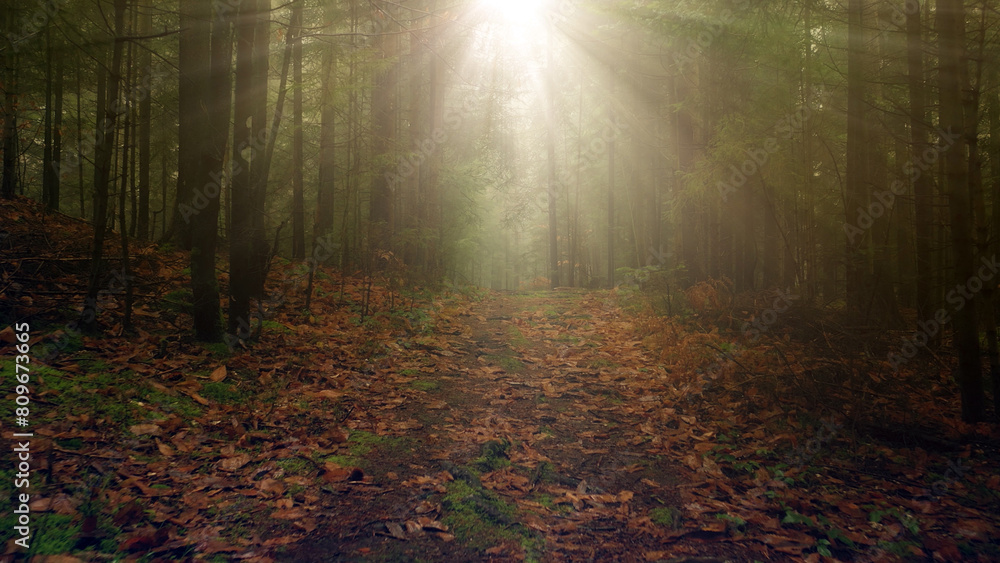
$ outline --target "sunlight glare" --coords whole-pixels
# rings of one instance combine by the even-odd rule
[[[483,7],[489,14],[493,18],[501,21],[507,24],[519,24],[524,25],[529,23],[538,17],[541,3],[537,0],[480,0]]]

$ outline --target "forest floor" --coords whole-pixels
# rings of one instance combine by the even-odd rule
[[[1000,436],[995,425],[956,422],[955,392],[942,351],[888,374],[878,360],[892,344],[879,330],[846,327],[835,314],[797,306],[781,314],[754,343],[733,329],[733,317],[762,316],[773,295],[732,306],[711,284],[693,288],[683,315],[657,315],[639,293],[630,290],[502,292],[462,289],[402,292],[364,278],[318,271],[311,308],[306,312],[302,266],[276,261],[261,339],[249,347],[197,343],[191,336],[186,254],[146,245],[133,248],[137,294],[133,329],[123,327],[124,298],[113,288],[101,297],[103,334],[81,335],[71,324],[85,279],[89,230],[83,222],[45,214],[23,201],[1,202],[0,363],[5,378],[15,356],[10,324],[29,321],[31,336],[31,561],[519,561],[1000,561]],[[1,561],[26,557],[15,541],[12,494],[0,496]],[[0,422],[5,441],[14,429],[14,394],[6,383]],[[0,464],[0,482],[15,481],[15,455],[6,449]]]

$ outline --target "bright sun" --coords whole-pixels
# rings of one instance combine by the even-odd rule
[[[490,16],[507,24],[527,24],[538,18],[543,3],[538,0],[480,0],[481,4],[490,14]]]

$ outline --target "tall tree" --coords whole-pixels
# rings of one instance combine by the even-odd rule
[[[865,28],[864,24],[866,0],[848,0],[847,132],[844,210],[845,216],[845,225],[855,225],[858,210],[867,207],[867,165],[866,154],[867,125],[865,119],[865,66]],[[866,305],[866,290],[870,276],[868,276],[869,260],[866,253],[869,237],[866,231],[860,233],[850,231],[846,245],[846,285],[848,306],[860,313]]]
[[[228,10],[220,3],[215,3],[214,8],[206,3],[196,1],[195,14],[199,20],[197,41],[210,44],[210,48],[205,51],[197,69],[201,76],[198,88],[202,100],[201,107],[198,152],[198,183],[204,192],[203,208],[191,220],[192,243],[191,262],[191,277],[194,306],[194,326],[198,339],[205,341],[216,341],[221,337],[222,331],[216,263],[217,240],[225,157],[230,120],[232,89],[231,77],[232,42]]]
[[[138,147],[138,205],[136,223],[136,236],[141,240],[145,240],[151,236],[149,223],[150,211],[151,147],[152,113],[152,95],[145,95],[139,102]],[[140,83],[146,85],[152,84],[152,49],[148,47],[141,51],[139,58],[140,71],[142,75]],[[139,33],[143,35],[149,34],[152,29],[152,18],[153,8],[150,0],[146,0],[140,7],[141,11],[138,15],[139,21]]]
[[[110,66],[102,66],[99,70],[99,77],[106,85],[98,91],[98,120],[94,159],[94,195],[93,216],[94,238],[92,248],[88,289],[81,317],[81,325],[88,330],[96,329],[99,309],[97,300],[101,287],[103,272],[103,246],[107,231],[109,193],[118,119],[123,107],[119,99],[121,82],[125,18],[129,0],[114,0],[114,28],[111,32],[113,45]]]
[[[945,189],[948,196],[951,227],[952,249],[955,265],[953,279],[957,291],[961,294],[960,303],[954,303],[954,343],[959,362],[957,375],[962,401],[962,419],[968,422],[976,422],[983,419],[985,407],[975,295],[970,292],[971,280],[976,279],[976,265],[973,239],[964,109],[962,95],[966,85],[966,74],[963,67],[967,63],[965,55],[965,9],[963,0],[938,0],[936,24],[938,36],[939,66],[938,78],[940,127],[953,143],[942,155]]]
[[[292,4],[292,13],[289,33],[294,33],[292,57],[293,71],[293,139],[292,172],[293,205],[292,216],[292,257],[301,260],[305,258],[305,234],[304,165],[303,148],[304,144],[303,127],[303,57],[302,36],[303,0],[294,0]]]
[[[3,51],[3,73],[0,77],[4,94],[3,105],[3,155],[2,172],[0,172],[0,197],[7,198],[13,198],[18,186],[17,153],[17,114],[16,73],[17,51],[13,42],[8,42]],[[15,2],[8,2],[2,9],[4,20],[2,27],[7,38],[13,38],[15,33]]]
[[[233,142],[233,161],[230,243],[230,299],[228,329],[230,335],[243,340],[251,335],[250,301],[252,297],[261,295],[263,280],[263,261],[268,254],[263,241],[263,199],[266,181],[264,177],[266,160],[261,144],[267,137],[266,121],[268,49],[267,24],[269,0],[240,0],[235,28],[236,55]]]

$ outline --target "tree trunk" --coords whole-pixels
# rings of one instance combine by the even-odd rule
[[[230,28],[230,18],[224,5],[215,4],[214,9],[205,4],[199,8],[199,18],[206,22],[198,31],[208,36],[210,48],[199,64],[203,78],[199,88],[203,93],[204,104],[201,116],[203,140],[200,144],[200,183],[204,186],[206,205],[192,220],[191,282],[194,301],[194,329],[199,340],[208,342],[220,340],[222,332],[216,262],[219,217],[221,206],[222,182],[229,129],[232,91],[231,77],[232,39]]]
[[[118,118],[121,108],[119,100],[123,52],[124,19],[128,0],[115,0],[112,60],[110,68],[99,70],[99,78],[106,76],[106,86],[98,88],[103,91],[98,96],[98,122],[95,147],[94,201],[93,216],[94,237],[92,249],[88,289],[81,318],[81,326],[88,331],[96,329],[99,310],[97,299],[101,288],[103,268],[103,246],[107,231],[109,188],[111,176],[112,154],[115,148],[115,134]]]
[[[302,22],[303,0],[295,0],[292,5],[291,25],[289,32],[295,34],[293,49],[293,141],[292,168],[293,205],[292,218],[292,255],[294,259],[303,260],[305,256],[305,219],[303,186],[304,182],[303,133],[302,54]]]
[[[250,162],[260,159],[252,156],[255,150],[253,142],[263,130],[263,124],[254,114],[255,65],[256,43],[256,19],[265,16],[258,13],[258,0],[241,0],[235,28],[236,40],[235,94],[234,103],[233,155],[230,246],[230,297],[228,333],[238,339],[248,339],[251,333],[250,318],[250,300],[253,292],[252,265],[254,227],[254,207],[255,176]]]
[[[954,307],[954,341],[959,363],[957,376],[962,400],[962,418],[967,422],[980,422],[984,415],[984,402],[975,297],[970,282],[977,275],[970,212],[971,208],[962,93],[964,86],[962,66],[966,64],[964,49],[964,24],[965,12],[963,0],[937,0],[937,28],[939,40],[939,123],[944,135],[949,135],[953,145],[942,153],[945,186],[948,196],[955,267],[953,281],[956,288],[949,292],[948,300]]]
[[[334,223],[335,210],[334,206],[336,169],[336,117],[334,93],[336,54],[332,46],[327,46],[323,53],[321,68],[320,117],[319,161],[318,168],[317,204],[316,215],[313,230],[314,240],[331,233]]]
[[[915,224],[916,291],[917,320],[926,320],[932,318],[935,311],[932,284],[933,266],[931,258],[933,241],[933,188],[930,175],[915,170],[910,173],[913,185]],[[915,0],[907,13],[906,22],[908,78],[911,148],[912,163],[922,162],[924,152],[929,148],[929,130],[926,112],[924,66],[923,54],[924,48],[921,33],[922,26],[920,4]],[[931,340],[937,341],[941,335],[939,331]]]
[[[993,204],[991,216],[991,237],[994,243],[990,254],[997,254],[1000,250],[1000,214],[1000,161],[1000,96],[994,88],[988,99],[989,148],[990,176],[990,186],[992,194]],[[993,399],[995,416],[1000,418],[1000,370],[997,370],[992,376]],[[994,310],[994,319],[996,314]]]
[[[52,162],[53,130],[52,120],[53,116],[53,88],[54,78],[53,65],[54,67],[51,27],[46,26],[45,31],[45,104],[43,115],[43,130],[44,134],[43,149],[42,203],[48,209],[54,209],[52,205],[52,193],[55,182],[56,170],[49,164]]]
[[[867,160],[866,155],[867,129],[865,118],[865,43],[864,16],[865,0],[848,0],[847,136],[844,210],[846,225],[854,226],[863,232],[853,231],[847,233],[845,264],[847,273],[846,279],[848,307],[859,313],[867,306],[866,291],[870,277],[868,273],[869,260],[866,254],[870,233],[862,226],[858,227],[857,210],[867,208]]]
[[[380,30],[376,42],[376,53],[380,60],[381,69],[377,71],[372,98],[372,111],[374,122],[374,138],[372,143],[373,157],[381,163],[372,180],[370,201],[369,218],[370,223],[369,250],[388,249],[389,238],[393,231],[393,188],[390,179],[396,165],[393,155],[393,146],[396,136],[396,112],[397,108],[396,89],[397,67],[393,60],[396,56],[394,27],[386,23]]]
[[[546,31],[547,43],[547,86],[545,94],[547,103],[545,119],[546,123],[547,181],[548,207],[549,270],[550,287],[554,289],[560,285],[557,208],[558,186],[556,181],[555,142],[555,83],[554,78],[552,34],[555,32],[551,28]]]
[[[139,240],[147,240],[150,236],[149,214],[151,144],[152,96],[147,94],[139,102],[138,158],[138,205],[136,223],[136,235]],[[139,58],[141,71],[143,76],[142,83],[146,85],[150,85],[152,70],[152,52],[148,49],[143,49]],[[142,7],[142,12],[139,16],[140,26],[140,34],[148,34],[152,28],[152,8],[147,0]]]
[[[61,169],[62,146],[63,110],[64,78],[64,58],[60,52],[55,58],[53,93],[53,111],[51,141],[51,152],[50,159],[44,163],[46,169],[51,171],[52,177],[48,192],[49,196],[47,203],[49,209],[57,211],[60,209],[61,185],[61,180],[64,173]]]
[[[8,199],[13,198],[18,187],[17,150],[18,146],[16,116],[17,99],[16,92],[16,54],[14,48],[5,48],[3,52],[4,67],[1,81],[4,92],[3,109],[3,152],[2,175],[0,179],[0,197]],[[5,31],[10,34],[14,34],[14,14],[15,2],[8,2],[4,9],[5,21]]]

